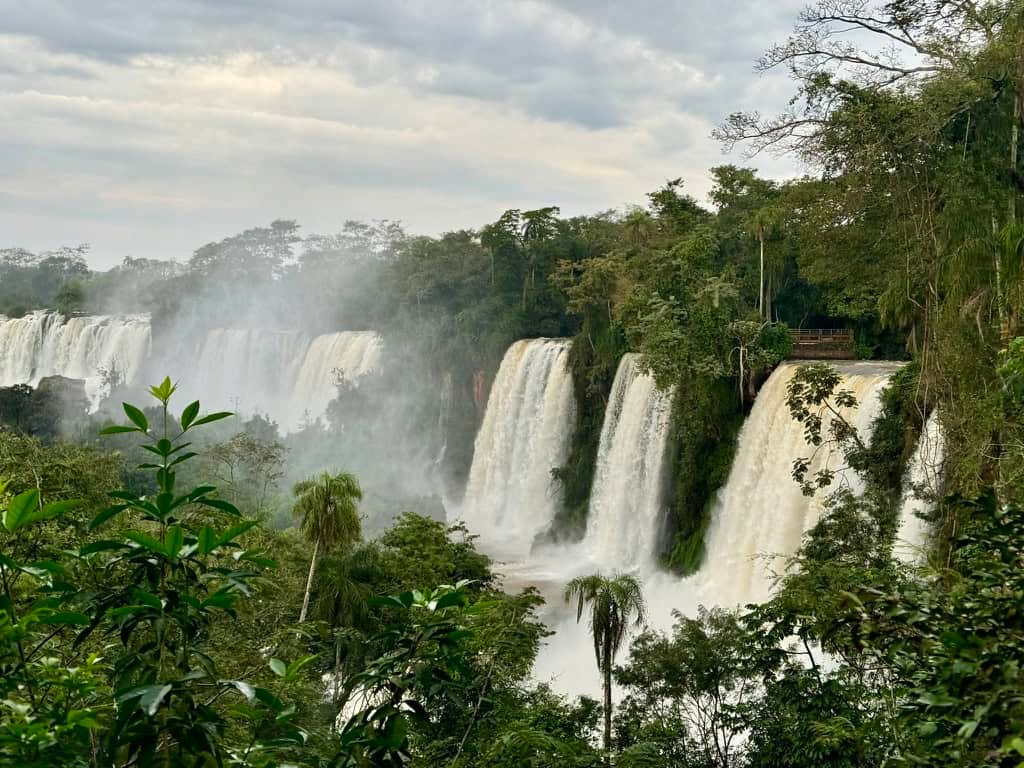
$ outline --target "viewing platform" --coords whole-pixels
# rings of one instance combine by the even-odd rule
[[[792,351],[790,355],[790,359],[852,359],[855,355],[855,345],[854,332],[849,329],[791,329],[790,332],[793,343]]]

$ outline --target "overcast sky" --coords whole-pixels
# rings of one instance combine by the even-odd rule
[[[198,245],[277,218],[297,218],[307,233],[333,231],[349,218],[400,218],[411,232],[433,233],[490,222],[506,209],[558,204],[567,215],[638,203],[666,179],[682,175],[692,195],[705,199],[708,167],[740,157],[725,157],[708,133],[725,115],[738,109],[778,110],[792,93],[784,75],[757,76],[752,63],[769,43],[784,38],[804,0],[668,0],[598,1],[371,0],[0,0],[0,244],[38,250],[88,241],[96,266],[110,266],[126,255],[186,259]],[[796,173],[792,161],[762,156],[751,163],[778,178]]]

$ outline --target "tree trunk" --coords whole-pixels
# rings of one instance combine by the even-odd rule
[[[1003,247],[999,240],[999,232],[995,214],[992,214],[991,222],[993,238],[996,242],[994,261],[994,266],[996,305],[1000,339],[1006,341],[1003,337],[1007,335],[1008,327],[1006,320],[1006,310],[1002,287],[1002,270],[1001,263],[1003,252]]]
[[[763,231],[759,231],[760,257],[760,275],[759,288],[758,309],[762,319],[764,316],[764,297],[765,293],[764,286],[764,236]]]
[[[605,766],[611,766],[611,729],[612,709],[611,688],[612,684],[611,677],[613,662],[612,664],[610,641],[605,639],[604,656],[603,684],[604,692],[604,736],[603,741]]]
[[[739,366],[738,391],[740,399],[741,407],[744,405],[744,389],[745,347],[741,344],[739,347]]]
[[[1016,220],[1016,200],[1017,192],[1015,184],[1017,175],[1020,108],[1021,98],[1019,92],[1014,98],[1012,126],[1011,124],[1009,168],[1011,176],[1011,188],[1008,201],[1008,224],[1013,224]]]
[[[299,623],[303,623],[306,619],[308,610],[313,582],[318,559],[319,541],[318,538],[314,544],[314,548],[309,569],[304,597],[299,619]]]

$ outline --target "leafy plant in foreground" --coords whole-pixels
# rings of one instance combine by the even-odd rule
[[[306,738],[292,722],[294,707],[286,707],[273,692],[221,676],[209,646],[212,627],[225,616],[234,617],[239,601],[250,594],[250,585],[272,561],[243,547],[238,538],[258,523],[246,519],[210,486],[176,490],[176,468],[193,458],[187,433],[231,414],[199,415],[200,403],[191,403],[176,420],[168,409],[175,387],[167,379],[149,390],[160,404],[158,426],[151,427],[143,410],[124,404],[131,425],[107,427],[104,434],[135,433],[145,438],[142,447],[156,458],[139,467],[155,474],[157,492],[149,497],[122,490],[109,493],[114,503],[93,518],[88,528],[95,532],[123,515],[125,527],[71,551],[58,551],[52,560],[27,564],[0,555],[3,596],[0,606],[0,694],[0,764],[27,766],[194,766],[225,765],[271,767]],[[8,499],[2,517],[4,537],[22,536],[31,525],[56,517],[78,506],[73,500],[42,505],[37,489]],[[271,671],[288,680],[312,658],[286,663],[270,658]]]

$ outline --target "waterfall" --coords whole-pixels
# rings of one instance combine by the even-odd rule
[[[371,332],[337,332],[316,337],[306,350],[291,396],[291,414],[288,423],[297,428],[308,416],[315,419],[324,414],[330,401],[336,396],[336,387],[339,377],[355,383],[361,377],[379,368],[381,360],[382,346],[379,335]]]
[[[705,542],[705,562],[695,578],[704,603],[729,606],[768,599],[774,574],[783,571],[786,559],[797,551],[804,532],[816,522],[829,489],[820,490],[813,498],[805,497],[791,475],[793,459],[813,456],[808,477],[824,466],[841,467],[842,458],[829,453],[826,447],[816,452],[806,443],[802,425],[793,419],[786,404],[787,386],[799,366],[790,362],[777,368],[764,385],[740,433],[738,447],[728,480],[716,500]],[[842,415],[851,421],[863,439],[870,439],[870,428],[880,409],[880,394],[898,365],[882,363],[840,363],[833,365],[843,378],[840,388],[851,390],[860,406],[853,412],[846,408]],[[847,483],[855,492],[864,485],[854,472],[838,472],[834,484]]]
[[[98,316],[72,317],[66,321],[57,313],[38,311],[17,319],[0,318],[0,386],[19,384],[37,385],[42,378],[52,376],[82,379],[93,410],[108,393],[111,377],[127,384],[135,380],[149,352],[151,337],[149,318],[145,316]]]
[[[574,387],[568,364],[570,341],[561,339],[536,339],[514,343],[505,354],[489,396],[483,422],[475,442],[474,455],[461,514],[470,531],[481,536],[482,542],[492,551],[519,557],[527,555],[536,537],[549,526],[559,507],[558,487],[550,471],[562,465],[567,457],[575,414]]]
[[[931,526],[922,516],[932,511],[942,491],[942,473],[945,456],[945,443],[937,411],[933,411],[925,422],[906,474],[900,514],[900,523],[893,552],[894,556],[903,563],[913,563],[919,561],[927,548]]]
[[[638,354],[625,354],[618,366],[602,428],[584,546],[590,558],[604,569],[633,570],[650,570],[654,566],[658,540],[664,524],[666,479],[665,468],[671,414],[672,392],[659,391],[652,376],[641,369]]]
[[[153,371],[158,378],[166,374],[181,378],[181,400],[201,399],[207,408],[236,410],[245,414],[268,414],[286,430],[297,428],[306,416],[313,420],[322,417],[335,394],[338,377],[354,381],[380,366],[383,346],[379,335],[369,332],[340,332],[311,337],[299,331],[220,328],[208,331],[195,357],[181,371]],[[37,385],[42,378],[56,375],[83,380],[93,411],[108,393],[110,377],[124,383],[136,383],[149,356],[151,343],[150,321],[146,316],[96,316],[64,318],[54,312],[37,311],[14,320],[0,316],[0,386],[19,384]]]
[[[249,415],[266,414],[283,425],[289,398],[309,342],[308,337],[301,332],[258,329],[219,328],[208,331],[199,352],[194,376],[184,376],[185,389],[188,394],[183,400],[199,399],[211,410],[225,409]]]
[[[629,371],[629,360],[620,365],[602,432],[598,474],[593,489],[588,531],[582,547],[536,552],[527,563],[505,567],[514,584],[536,585],[549,601],[543,617],[557,633],[545,642],[534,667],[535,677],[570,695],[599,693],[599,681],[591,655],[580,652],[591,643],[587,628],[561,599],[561,589],[568,579],[585,573],[633,568],[642,575],[650,628],[668,632],[674,621],[675,610],[694,617],[702,605],[728,608],[769,598],[774,576],[801,544],[804,532],[817,521],[828,488],[812,498],[804,497],[792,476],[793,459],[812,456],[814,449],[806,443],[802,425],[793,419],[786,404],[787,386],[800,364],[782,364],[763,386],[739,435],[737,451],[728,480],[713,503],[702,568],[687,579],[651,567],[640,537],[657,535],[657,505],[647,506],[646,481],[655,477],[639,467],[654,468],[639,455],[663,455],[651,444],[664,440],[656,414],[666,407],[671,394],[658,395],[650,388],[646,405],[639,405],[643,377]],[[881,394],[898,364],[837,361],[833,365],[843,378],[840,387],[852,391],[859,405],[842,413],[866,440],[881,409]],[[641,433],[640,421],[652,427],[643,439],[633,438],[631,454],[623,444],[621,456],[614,457],[614,436]],[[828,455],[825,447],[813,458],[810,473],[825,466],[842,467],[841,457]],[[855,492],[863,489],[863,480],[852,472],[838,472],[834,484],[844,483]],[[605,493],[616,483],[621,483],[617,503],[604,505]],[[631,388],[636,387],[637,402],[630,406]]]
[[[354,381],[380,366],[383,343],[378,335],[370,332],[340,332],[311,337],[297,331],[220,328],[208,332],[199,353],[195,376],[185,378],[185,387],[190,399],[200,399],[211,408],[225,408],[248,415],[269,414],[285,431],[299,428],[306,421],[314,421],[325,414],[328,403],[335,397],[338,378]]]

